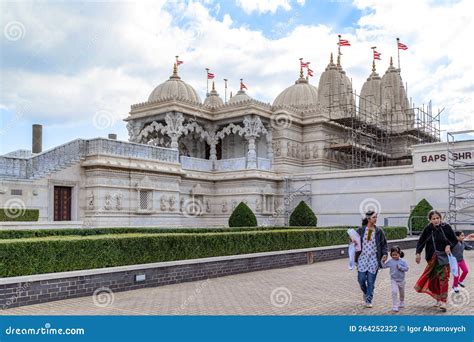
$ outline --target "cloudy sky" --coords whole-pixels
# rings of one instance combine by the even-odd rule
[[[224,96],[223,78],[229,79],[229,90],[237,91],[239,79],[243,78],[250,96],[269,103],[297,78],[300,56],[309,61],[315,73],[311,82],[317,86],[319,76],[328,63],[330,53],[337,51],[337,34],[349,40],[352,46],[343,49],[342,65],[353,82],[354,89],[359,92],[371,69],[371,46],[377,46],[383,57],[376,67],[381,75],[387,69],[390,56],[397,57],[396,36],[410,48],[401,52],[402,79],[408,84],[408,94],[416,105],[432,101],[434,110],[443,109],[442,130],[474,129],[474,75],[472,59],[474,27],[473,21],[474,1],[461,1],[293,0],[232,0],[224,1],[202,0],[204,1],[76,2],[0,2],[1,39],[0,92],[0,154],[21,148],[31,149],[31,124],[43,124],[43,150],[74,139],[96,137],[116,132],[120,140],[128,140],[128,135],[123,120],[128,114],[131,104],[144,102],[153,89],[168,78],[176,55],[185,62],[180,69],[180,76],[195,88],[203,100],[206,92],[206,66],[216,75],[216,89]]]

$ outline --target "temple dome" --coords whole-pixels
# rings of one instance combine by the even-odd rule
[[[231,104],[232,104],[249,101],[253,99],[251,97],[247,95],[245,91],[241,89],[233,97],[229,99],[228,103]]]
[[[281,92],[276,98],[273,103],[273,106],[277,107],[280,106],[290,106],[299,109],[306,109],[313,106],[316,106],[318,102],[318,89],[314,86],[310,84],[307,79],[300,75],[301,76],[295,83]]]
[[[215,107],[222,106],[224,103],[215,89],[215,86],[213,81],[212,85],[212,89],[210,93],[207,96],[204,102],[204,106],[213,107]]]
[[[177,68],[175,64],[174,66],[173,73],[168,80],[163,83],[159,85],[153,90],[148,99],[149,102],[168,99],[175,99],[193,103],[200,104],[201,100],[199,96],[192,86],[181,80],[177,73]]]

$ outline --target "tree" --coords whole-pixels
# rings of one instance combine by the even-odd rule
[[[415,232],[421,232],[428,223],[429,223],[428,218],[428,214],[433,208],[429,202],[425,199],[422,199],[413,209],[410,214],[408,222],[408,227],[411,223],[412,231]]]
[[[290,217],[289,224],[291,226],[313,226],[313,227],[317,225],[317,218],[311,208],[302,200],[296,207],[293,211]]]
[[[257,226],[257,221],[256,217],[250,208],[244,203],[240,202],[238,206],[234,210],[229,219],[229,227],[253,227]]]

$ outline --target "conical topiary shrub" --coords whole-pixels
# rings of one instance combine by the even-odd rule
[[[411,222],[413,232],[421,232],[424,228],[429,222],[428,219],[428,215],[429,211],[433,210],[433,208],[429,202],[426,199],[422,199],[413,209],[410,214],[408,222],[408,228]]]
[[[302,200],[296,207],[293,211],[290,217],[289,224],[291,226],[311,226],[315,227],[317,224],[317,218],[311,208]]]
[[[253,227],[257,226],[257,221],[256,217],[250,208],[244,203],[240,202],[231,215],[228,222],[230,227]]]

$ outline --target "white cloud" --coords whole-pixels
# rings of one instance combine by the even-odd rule
[[[286,11],[290,11],[291,7],[289,0],[236,0],[236,4],[244,10],[248,15],[255,11],[259,13],[259,14],[263,14],[269,12],[273,14],[280,8],[284,9]]]
[[[185,62],[180,69],[180,76],[195,88],[204,100],[206,81],[204,68],[209,67],[216,75],[216,86],[223,98],[223,78],[229,78],[229,92],[238,90],[238,79],[243,77],[248,88],[249,96],[270,103],[285,88],[291,85],[298,78],[298,58],[303,57],[311,62],[316,76],[310,81],[317,86],[320,74],[328,63],[330,52],[336,52],[337,32],[325,25],[298,26],[284,37],[274,40],[266,38],[262,33],[234,23],[230,14],[224,14],[222,21],[215,19],[201,3],[179,3],[172,13],[158,4],[147,2],[119,6],[112,15],[105,12],[100,21],[106,28],[96,43],[84,51],[82,45],[75,46],[70,37],[92,35],[87,26],[96,27],[97,17],[88,18],[64,11],[54,10],[55,15],[43,21],[30,15],[32,10],[22,4],[21,13],[17,10],[8,18],[17,19],[23,12],[28,14],[21,18],[27,30],[25,39],[16,43],[25,45],[22,51],[29,51],[42,42],[42,53],[48,56],[66,54],[66,68],[59,70],[2,70],[2,81],[9,86],[2,89],[2,104],[15,110],[15,104],[27,101],[31,106],[30,117],[64,125],[75,120],[91,120],[97,111],[104,110],[111,112],[117,120],[126,116],[131,104],[145,101],[154,87],[168,78],[176,53]],[[369,12],[361,18],[357,29],[348,29],[342,35],[353,44],[343,50],[342,65],[358,91],[369,74],[371,66],[371,46],[376,45],[384,57],[377,67],[380,75],[387,69],[390,54],[396,57],[395,37],[399,36],[410,49],[402,52],[402,76],[414,101],[418,104],[432,99],[435,107],[446,107],[444,129],[474,129],[473,108],[474,75],[470,59],[472,53],[470,32],[474,32],[473,22],[468,15],[472,12],[472,5],[467,1],[440,6],[419,1],[399,2],[395,6],[388,2],[356,1],[359,8]],[[51,37],[44,28],[29,34],[34,25],[61,28]],[[279,8],[256,4],[258,11],[268,8]],[[69,137],[76,138],[72,129]],[[69,22],[65,29],[60,25]]]

